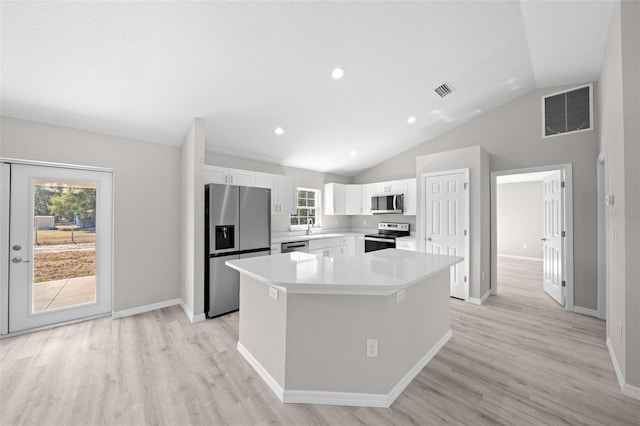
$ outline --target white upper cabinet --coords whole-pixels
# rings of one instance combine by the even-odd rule
[[[255,187],[271,188],[272,214],[296,214],[296,186],[293,177],[257,172],[255,174]]]
[[[404,198],[403,215],[416,215],[417,209],[417,190],[416,185],[417,181],[416,178],[404,179],[405,188],[404,193]]]
[[[337,183],[328,183],[324,185],[324,215],[344,215],[346,212],[346,185]]]
[[[346,215],[363,215],[363,186],[358,184],[350,184],[346,186]]]
[[[205,165],[205,184],[213,183],[222,184],[226,184],[242,186],[254,186],[255,172],[250,171]]]
[[[394,195],[403,194],[405,187],[404,180],[395,180],[397,181],[379,182],[373,184],[373,196],[390,195]]]
[[[362,185],[363,191],[363,215],[372,215],[371,203],[371,199],[373,195],[373,184],[364,184]]]

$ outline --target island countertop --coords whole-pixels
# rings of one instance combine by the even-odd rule
[[[227,261],[226,265],[261,282],[278,288],[292,294],[389,295],[414,284],[462,261],[462,257],[390,249],[386,249],[348,257],[330,258],[307,253],[295,252]]]

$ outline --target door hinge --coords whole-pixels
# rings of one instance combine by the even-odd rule
[[[464,277],[464,281],[466,284],[467,280],[467,278],[465,275]]]
[[[468,189],[467,188],[468,183],[466,181],[464,184],[464,189]]]
[[[466,236],[467,235],[467,231],[465,228],[464,233],[463,235]]]
[[[565,188],[565,183],[563,180],[561,183],[561,188]]]
[[[562,231],[561,236],[563,237],[567,236],[566,235],[565,231]]]
[[[562,287],[566,287],[566,281],[563,280],[562,283]]]

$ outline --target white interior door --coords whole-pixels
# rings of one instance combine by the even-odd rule
[[[425,251],[431,253],[465,257],[465,261],[459,263],[452,267],[450,282],[451,291],[450,296],[458,298],[468,300],[468,286],[466,273],[468,260],[466,255],[467,251],[467,189],[465,188],[466,172],[426,176],[424,184],[425,192]]]
[[[111,312],[112,278],[112,174],[106,172],[17,164],[10,164],[11,177],[9,203],[10,217],[8,259],[2,259],[9,264],[8,332],[12,332],[60,323]]]
[[[564,258],[563,229],[563,213],[562,176],[561,171],[557,171],[544,179],[543,184],[544,216],[543,257],[543,283],[544,291],[560,304],[564,306],[565,298],[563,283],[564,277]]]

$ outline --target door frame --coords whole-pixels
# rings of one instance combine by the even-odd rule
[[[0,239],[0,259],[8,259],[10,239],[9,233],[10,197],[10,164],[58,168],[98,172],[112,173],[111,196],[111,246],[110,255],[111,259],[110,272],[111,280],[110,284],[111,302],[111,309],[110,313],[53,324],[9,333],[9,267],[8,262],[0,261],[0,336],[9,335],[18,335],[38,330],[56,327],[62,325],[84,321],[91,318],[112,315],[114,298],[114,255],[115,241],[114,236],[115,232],[114,225],[115,221],[114,210],[115,205],[114,188],[114,169],[109,168],[69,164],[20,159],[4,157],[0,157],[0,195]]]
[[[465,274],[467,278],[465,285],[465,302],[470,302],[470,284],[471,280],[470,269],[470,237],[471,233],[470,224],[470,168],[462,168],[435,172],[421,173],[422,197],[422,212],[421,219],[422,225],[419,232],[420,243],[419,246],[426,251],[426,230],[427,208],[427,196],[426,179],[430,177],[442,176],[454,174],[464,174],[465,186],[465,228],[467,231],[465,238],[465,248],[464,252]]]
[[[607,206],[608,186],[608,165],[606,153],[602,152],[599,156],[597,162],[597,239],[598,243],[597,254],[598,258],[597,267],[597,315],[599,319],[608,320],[608,311],[607,307],[608,297],[608,283],[609,279],[608,262],[608,237],[609,221],[606,212]]]
[[[497,276],[497,177],[502,176],[560,170],[562,172],[565,185],[563,196],[564,206],[563,218],[565,231],[563,268],[565,275],[566,286],[565,289],[565,310],[570,311],[574,311],[574,259],[573,248],[574,244],[573,217],[573,188],[572,167],[572,163],[498,171],[491,172],[491,189],[490,193],[491,203],[491,294],[496,295],[498,291]]]

